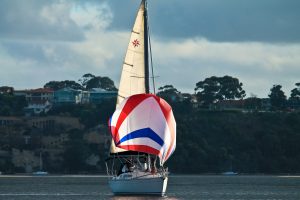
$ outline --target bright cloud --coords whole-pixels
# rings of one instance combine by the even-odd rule
[[[179,83],[185,89],[193,89],[198,81],[203,80],[207,77],[214,76],[219,76],[230,75],[239,78],[243,83],[248,94],[253,93],[262,97],[266,96],[273,84],[282,84],[287,94],[293,88],[295,83],[299,81],[300,68],[298,67],[300,64],[300,44],[278,44],[251,42],[213,42],[202,39],[194,38],[196,39],[188,39],[177,42],[174,41],[165,43],[157,40],[155,46],[155,56],[158,57],[159,63],[158,65],[162,65],[159,70],[171,83]],[[172,76],[172,72],[176,74]]]
[[[113,16],[112,12],[110,8],[106,3],[98,4],[93,4],[88,2],[83,4],[78,5],[74,5],[72,8],[70,17],[81,27],[87,29],[102,30],[106,28],[111,24],[113,17]]]

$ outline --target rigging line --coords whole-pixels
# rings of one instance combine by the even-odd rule
[[[148,22],[147,26],[148,24],[147,28],[149,40],[149,49],[150,57],[151,71],[152,75],[151,79],[152,77],[153,90],[154,94],[156,94],[155,81],[154,70],[153,63],[152,52],[151,39],[150,34],[151,36],[150,32],[149,21],[149,15],[148,18]]]
[[[148,22],[147,5],[147,0],[143,0],[144,8],[144,42],[144,55],[145,73],[145,87],[146,93],[150,93],[149,90],[149,56],[149,45],[148,26]]]

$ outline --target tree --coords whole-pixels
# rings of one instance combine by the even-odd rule
[[[164,86],[159,88],[158,90],[159,90],[157,94],[159,96],[163,98],[167,101],[170,102],[174,101],[178,101],[179,97],[181,93],[175,88],[174,89],[173,85],[166,85]]]
[[[245,97],[246,96],[245,92],[242,88],[243,84],[239,82],[239,80],[230,76],[225,76],[220,78],[221,87],[220,92],[221,100],[234,99],[241,99]]]
[[[88,73],[86,74],[84,74],[81,79],[78,80],[84,88],[86,88],[87,82],[96,77],[95,75]]]
[[[260,110],[262,106],[262,100],[260,98],[254,97],[250,97],[246,99],[245,100],[245,108],[249,109],[250,110]]]
[[[292,90],[291,91],[290,99],[299,100],[300,100],[300,83],[297,83],[294,85],[298,86]]]
[[[273,85],[273,86],[270,90],[271,93],[267,96],[269,96],[272,108],[275,110],[281,109],[285,107],[286,99],[286,97],[283,91],[281,90],[282,86],[280,85]]]
[[[209,105],[221,100],[236,99],[241,99],[245,97],[246,96],[245,92],[242,88],[243,84],[239,82],[239,80],[230,76],[219,77],[213,76],[209,78],[207,78],[203,81],[198,82],[196,85],[195,91],[197,95],[198,101],[202,103],[205,106],[209,106]]]
[[[88,158],[89,152],[88,144],[84,141],[82,131],[77,129],[73,129],[69,131],[69,140],[65,143],[66,148],[63,154],[64,168],[65,169],[67,173],[77,173],[81,171],[85,170],[86,166],[85,160]]]
[[[115,86],[113,81],[108,77],[104,77],[96,76],[90,79],[91,80],[86,81],[85,86],[86,89],[88,90],[94,88],[100,88],[104,89],[108,91],[115,91],[117,90]]]
[[[0,89],[0,94],[13,95],[14,91],[14,88],[13,87],[5,86],[1,86]]]
[[[8,94],[0,94],[0,115],[8,116],[11,115],[20,116],[24,114],[24,110],[22,109],[27,106],[27,102],[26,101],[25,96],[15,96]]]
[[[68,80],[64,80],[66,81],[51,81],[45,84],[44,87],[45,88],[50,88],[54,90],[57,90],[68,87],[76,90],[83,89],[83,87],[78,83],[74,81]]]

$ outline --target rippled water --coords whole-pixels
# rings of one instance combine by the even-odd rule
[[[114,196],[110,191],[107,184],[107,177],[103,176],[49,176],[41,177],[19,176],[0,176],[0,200],[52,200],[56,199],[65,200],[92,200],[109,199],[113,200],[142,199],[162,199],[166,200],[170,199],[189,199],[212,200],[300,200],[300,177],[284,176],[170,176],[166,197],[140,196]]]

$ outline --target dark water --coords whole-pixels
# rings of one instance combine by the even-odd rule
[[[166,197],[136,196],[113,196],[108,187],[106,177],[98,176],[57,176],[35,177],[0,176],[0,200],[52,200],[56,199],[63,200],[94,200],[107,199],[116,200],[139,199],[160,199],[167,200],[179,199],[220,200],[300,200],[300,177],[266,176],[170,176],[169,183]]]

